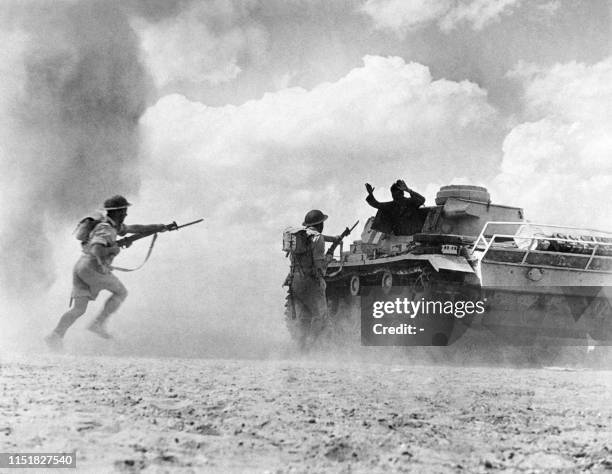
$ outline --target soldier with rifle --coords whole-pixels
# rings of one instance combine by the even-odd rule
[[[77,228],[77,232],[85,225],[85,230],[82,237],[77,236],[82,242],[82,254],[73,269],[73,287],[71,297],[71,308],[62,315],[56,327],[44,340],[53,349],[61,349],[64,334],[74,322],[85,313],[89,302],[95,300],[100,290],[108,290],[112,294],[106,301],[100,313],[88,327],[88,330],[105,339],[112,338],[106,329],[106,323],[110,315],[117,310],[128,294],[126,288],[112,272],[112,261],[120,251],[120,246],[127,247],[135,240],[142,237],[179,228],[176,224],[125,225],[124,221],[127,215],[127,208],[132,205],[123,196],[115,195],[104,202],[105,215],[84,219]],[[118,241],[117,237],[129,233],[134,235]]]
[[[285,286],[289,286],[290,299],[299,327],[299,338],[298,343],[301,350],[307,349],[309,334],[315,341],[324,328],[327,317],[326,283],[324,278],[327,266],[333,257],[333,252],[350,230],[346,229],[340,236],[327,236],[322,234],[324,222],[329,217],[319,210],[311,210],[306,215],[302,224],[303,228],[296,232],[296,238],[303,241],[297,244],[294,249],[289,251],[291,259],[291,267],[290,272],[285,282]],[[325,242],[333,242],[326,253],[325,249]]]

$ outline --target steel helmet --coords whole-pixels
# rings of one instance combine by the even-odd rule
[[[126,198],[120,195],[116,195],[104,201],[104,210],[108,211],[113,210],[123,209],[132,205],[128,202]]]
[[[312,226],[323,222],[329,217],[319,210],[311,210],[306,214],[304,219],[303,226]]]

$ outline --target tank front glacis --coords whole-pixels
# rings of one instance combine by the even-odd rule
[[[332,323],[351,328],[354,336],[358,336],[361,298],[375,292],[412,300],[487,301],[484,315],[459,319],[441,328],[439,333],[432,333],[430,345],[451,345],[469,327],[490,330],[516,344],[532,344],[535,337],[575,339],[584,342],[587,332],[592,338],[611,339],[612,308],[602,287],[612,286],[612,259],[591,246],[593,256],[586,252],[568,267],[563,253],[521,248],[526,239],[518,235],[530,226],[523,220],[523,209],[491,203],[489,193],[482,186],[444,186],[438,193],[435,206],[420,208],[414,219],[418,219],[421,232],[398,236],[380,233],[372,229],[373,217],[368,219],[360,238],[328,266],[326,278],[329,313]],[[598,270],[585,270],[589,257]],[[601,244],[612,252],[612,239],[609,244]],[[500,249],[506,252],[498,262],[499,258]]]

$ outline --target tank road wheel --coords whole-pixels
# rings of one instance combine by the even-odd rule
[[[387,271],[385,271],[382,276],[381,283],[381,287],[384,294],[387,295],[392,291],[393,285],[393,276],[391,272]]]
[[[357,296],[361,294],[362,290],[362,286],[360,278],[358,275],[353,275],[350,279],[349,284],[350,294],[353,296]]]

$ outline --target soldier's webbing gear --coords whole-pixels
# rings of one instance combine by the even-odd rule
[[[131,269],[124,268],[122,267],[110,266],[111,269],[114,270],[125,272],[130,272],[135,271],[143,267],[148,260],[152,253],[154,246],[155,243],[157,239],[158,235],[157,233],[154,233],[148,250],[144,260],[139,266]]]
[[[308,233],[307,228],[289,228],[284,231],[283,248],[290,259],[290,270],[282,286],[287,286],[291,288],[291,284],[293,280],[296,271],[305,276],[307,273],[304,267],[311,266],[312,278],[316,278],[316,269],[313,252],[312,238]]]

